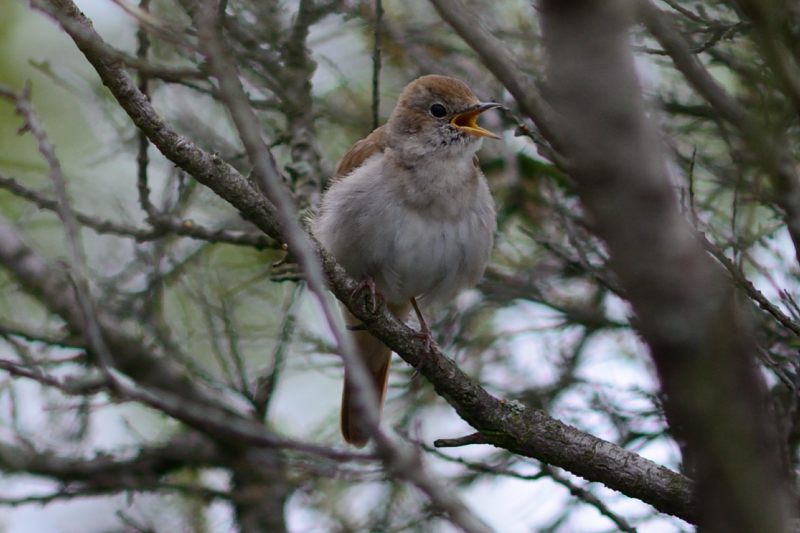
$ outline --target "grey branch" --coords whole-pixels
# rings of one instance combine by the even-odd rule
[[[216,9],[212,2],[198,9],[195,18],[200,34],[201,44],[205,50],[212,71],[219,82],[221,95],[231,114],[241,139],[255,168],[254,173],[263,191],[275,207],[283,234],[302,269],[309,287],[316,297],[355,385],[354,390],[370,420],[378,453],[383,457],[386,469],[398,477],[414,484],[429,497],[433,506],[448,516],[451,521],[467,533],[485,533],[492,530],[456,496],[437,480],[427,474],[416,451],[392,440],[381,432],[377,422],[377,402],[363,361],[356,356],[347,334],[336,319],[331,305],[326,296],[326,283],[318,257],[308,236],[297,221],[297,212],[272,155],[261,138],[261,129],[240,82],[235,66],[226,59],[221,40],[216,31]]]
[[[351,297],[356,285],[330,257],[322,253],[323,266],[335,295],[380,338],[396,351],[404,360],[418,369],[467,422],[483,433],[492,444],[559,466],[589,480],[596,481],[651,504],[660,510],[693,521],[696,514],[690,481],[685,477],[615,445],[597,438],[551,418],[541,411],[523,408],[510,402],[503,402],[487,393],[438,351],[427,354],[412,330],[385,313],[373,315],[363,301]],[[84,39],[84,32],[73,32],[65,25],[66,30],[94,67],[101,79],[136,125],[167,158],[226,200],[270,236],[281,240],[281,232],[274,212],[268,202],[238,172],[218,158],[201,150],[190,140],[178,134],[161,118],[120,67],[110,64],[94,54]],[[91,29],[90,24],[69,0],[57,0],[51,4],[61,13],[85,29]]]
[[[692,234],[692,230],[679,211],[666,169],[666,160],[651,122],[647,119],[628,39],[629,14],[626,3],[561,2],[550,0],[541,3],[553,107],[561,114],[563,148],[582,201],[596,221],[596,232],[606,241],[611,254],[611,263],[635,311],[637,327],[648,344],[658,370],[671,429],[685,445],[685,460],[696,471],[700,524],[714,531],[789,531],[790,508],[788,478],[780,463],[780,449],[772,419],[766,408],[766,389],[756,364],[756,346],[749,326],[732,296],[732,288]]]
[[[783,138],[768,134],[768,130],[716,81],[708,70],[691,51],[685,40],[666,15],[648,0],[643,0],[637,3],[640,16],[649,30],[669,55],[676,67],[702,98],[706,100],[719,114],[723,119],[734,125],[759,157],[759,162],[769,174],[778,192],[774,201],[783,209],[786,224],[794,245],[796,258],[800,263],[800,179],[797,175],[795,161]]]

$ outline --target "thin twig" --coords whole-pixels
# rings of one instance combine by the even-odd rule
[[[266,418],[276,389],[279,377],[283,369],[286,351],[295,329],[296,322],[294,308],[302,291],[302,286],[298,283],[292,290],[283,311],[283,319],[277,344],[272,355],[272,363],[269,372],[257,378],[253,398],[254,407],[258,416],[262,420]]]
[[[17,111],[24,119],[23,131],[29,131],[36,140],[39,151],[46,162],[49,170],[49,176],[54,186],[57,198],[56,211],[63,224],[72,263],[70,267],[77,298],[84,316],[86,337],[93,350],[96,361],[110,383],[114,381],[111,371],[112,361],[97,318],[96,305],[90,293],[89,279],[87,262],[81,244],[79,223],[71,207],[66,186],[66,180],[63,174],[60,163],[50,142],[30,102],[30,85],[18,94],[0,86],[0,96],[13,101]]]
[[[412,330],[386,312],[376,316],[369,313],[362,301],[351,296],[356,283],[322,250],[320,256],[334,292],[358,318],[368,323],[371,333],[385,342],[433,383],[438,393],[450,403],[472,427],[491,428],[492,443],[519,454],[557,464],[587,479],[601,482],[632,497],[648,502],[663,512],[674,514],[690,521],[696,520],[698,515],[689,479],[620,447],[564,424],[535,409],[521,409],[509,402],[503,403],[471,379],[436,348],[422,356],[424,349]],[[151,141],[167,158],[232,205],[267,234],[279,240],[282,233],[273,209],[242,175],[219,158],[201,149],[190,139],[177,133],[141,94],[119,66],[107,63],[87,46],[86,35],[94,39],[101,39],[71,0],[49,0],[51,6],[74,24],[63,26],[136,126],[146,131]],[[0,220],[0,259],[29,290],[47,294],[54,299],[59,298],[41,282],[41,278],[23,268],[18,258],[24,250],[27,265],[36,260],[38,272],[50,272],[41,259],[22,243],[13,230]],[[192,384],[175,375],[163,376],[159,365],[160,374],[146,376],[162,388],[171,380],[177,380],[179,393],[193,392]],[[133,355],[154,364],[146,351],[128,350],[125,356]],[[224,417],[218,420],[221,431],[232,424]],[[129,365],[128,370],[133,373],[142,367]],[[77,25],[82,32],[72,31]]]
[[[52,9],[50,3],[45,0],[31,0],[32,5],[45,11],[65,26],[69,28],[71,32],[80,33],[88,48],[106,61],[122,64],[138,71],[147,73],[150,77],[177,82],[208,78],[206,73],[193,67],[182,67],[166,65],[152,64],[113,47],[101,39],[95,37],[94,32],[88,30],[75,22],[56,9]],[[182,35],[186,32],[172,31],[170,35]]]
[[[554,468],[547,465],[543,465],[542,472],[556,482],[567,488],[571,494],[593,507],[604,516],[605,516],[615,524],[619,530],[628,533],[637,533],[637,530],[633,527],[621,516],[614,512],[601,500],[587,489],[576,484],[559,472]]]
[[[354,396],[364,409],[365,418],[377,448],[384,460],[386,468],[415,485],[427,495],[433,505],[446,514],[452,522],[466,532],[487,532],[492,530],[458,498],[425,472],[418,454],[409,447],[403,448],[382,432],[378,424],[377,400],[364,363],[353,350],[349,335],[340,327],[333,310],[326,297],[326,286],[322,268],[310,240],[297,221],[297,212],[272,155],[261,137],[260,126],[239,80],[236,67],[228,61],[217,31],[216,6],[211,2],[198,9],[196,19],[201,38],[212,71],[219,82],[221,95],[228,108],[241,139],[255,168],[254,173],[264,193],[274,206],[289,247],[304,273],[309,289],[318,301],[326,321],[336,340],[338,350],[342,355],[354,384]]]
[[[77,339],[71,338],[66,335],[59,335],[47,332],[35,331],[19,325],[4,324],[0,324],[0,336],[12,336],[19,337],[30,342],[37,342],[52,346],[72,348],[84,348],[86,344]]]
[[[139,242],[152,241],[161,238],[168,233],[198,240],[254,247],[258,249],[274,249],[279,247],[275,241],[262,233],[250,232],[220,228],[216,229],[202,226],[189,219],[183,219],[163,214],[154,219],[154,228],[141,228],[110,220],[98,218],[79,211],[72,211],[78,223],[100,234],[108,234],[131,238]],[[48,211],[57,212],[58,201],[23,185],[14,179],[0,175],[0,188],[28,201],[40,208]]]
[[[293,199],[285,187],[285,182],[270,151],[261,138],[261,128],[239,80],[236,67],[225,59],[231,56],[226,54],[217,31],[216,11],[212,2],[197,9],[197,24],[200,30],[201,42],[207,55],[210,67],[219,83],[221,95],[232,117],[240,137],[254,166],[254,175],[262,192],[274,206],[288,246],[301,269],[309,289],[317,300],[325,320],[335,339],[338,351],[343,357],[346,365],[351,372],[356,389],[362,391],[354,396],[362,399],[366,419],[372,429],[377,430],[378,417],[376,396],[363,363],[355,354],[350,338],[336,320],[336,315],[326,296],[326,287],[324,275],[308,235],[303,230],[297,220],[297,213]]]
[[[139,202],[149,220],[155,219],[158,213],[150,198],[150,189],[148,183],[148,174],[149,158],[148,153],[149,141],[144,133],[140,129],[137,133],[138,141],[137,164],[137,188],[139,196]],[[137,33],[137,56],[139,60],[146,61],[150,45],[149,35],[140,24]],[[139,71],[138,88],[146,97],[150,98],[149,85],[149,77],[146,72]],[[148,13],[150,0],[140,0],[139,9]]]
[[[69,395],[85,396],[97,393],[107,389],[108,382],[105,378],[95,377],[65,378],[59,379],[48,375],[38,369],[33,370],[24,365],[19,364],[11,361],[0,359],[0,369],[12,375],[29,379],[37,382],[45,386],[57,389],[63,393]]]
[[[770,315],[780,324],[796,335],[800,336],[800,323],[793,320],[776,306],[759,290],[752,283],[737,264],[726,256],[722,250],[710,241],[702,234],[697,234],[697,237],[706,250],[726,269],[734,282],[745,291],[750,298],[757,303],[759,307]]]
[[[372,82],[372,128],[375,129],[380,125],[379,120],[380,96],[379,88],[380,82],[381,60],[381,40],[383,11],[382,0],[375,0],[374,40],[373,45],[373,54],[372,59],[373,63]]]

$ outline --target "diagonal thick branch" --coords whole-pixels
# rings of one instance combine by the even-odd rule
[[[428,496],[433,506],[448,516],[451,521],[467,533],[487,533],[492,530],[455,495],[425,471],[415,449],[389,439],[378,427],[377,404],[363,360],[355,356],[349,338],[333,316],[335,312],[326,297],[324,277],[318,257],[312,246],[312,242],[297,221],[297,213],[272,156],[261,137],[259,124],[239,80],[237,68],[226,59],[221,39],[216,30],[217,23],[215,4],[207,2],[204,7],[198,8],[195,17],[202,46],[205,50],[212,71],[219,82],[221,95],[233,119],[240,137],[254,166],[254,173],[262,189],[275,207],[286,239],[305,274],[307,284],[317,299],[355,384],[355,394],[365,408],[364,413],[371,418],[372,432],[378,453],[383,459],[387,470],[416,486]]]
[[[481,432],[489,443],[563,468],[588,480],[600,482],[629,496],[643,500],[660,510],[693,521],[696,515],[690,480],[622,448],[553,419],[540,411],[496,399],[457,368],[454,362],[435,350],[429,355],[412,330],[382,310],[377,314],[372,313],[364,301],[351,296],[356,285],[327,254],[321,253],[322,265],[334,294],[381,339],[431,382],[438,393],[454,407],[461,417]],[[245,178],[219,158],[201,150],[166,124],[120,66],[109,63],[86,47],[84,34],[91,30],[91,24],[69,0],[54,0],[46,11],[58,9],[58,18],[67,17],[86,31],[78,32],[67,31],[95,69],[103,82],[134,122],[166,157],[226,200],[271,237],[282,240],[282,235],[273,209]]]

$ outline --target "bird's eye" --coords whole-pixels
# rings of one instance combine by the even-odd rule
[[[442,105],[437,103],[430,106],[430,111],[431,115],[437,118],[444,117],[447,113],[447,109]]]

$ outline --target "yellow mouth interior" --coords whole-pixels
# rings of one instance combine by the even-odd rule
[[[500,139],[497,135],[492,132],[482,128],[477,123],[477,118],[484,111],[479,109],[464,112],[457,115],[451,120],[451,124],[456,127],[471,135],[481,137],[489,137],[495,139]]]
[[[457,127],[468,128],[477,128],[477,118],[480,113],[473,111],[465,112],[457,115],[453,118],[451,123]]]

